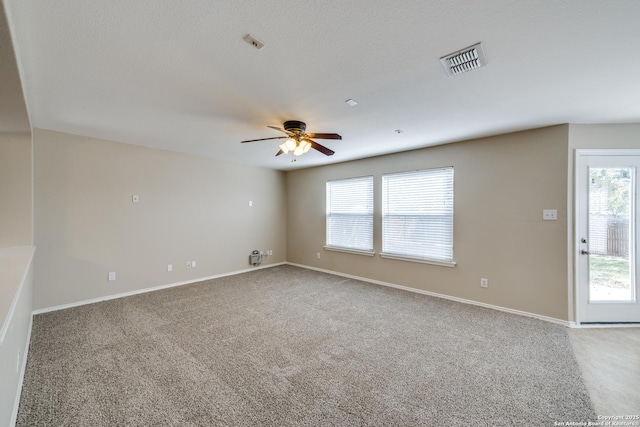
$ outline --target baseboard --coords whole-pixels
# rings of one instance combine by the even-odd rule
[[[613,328],[640,328],[640,323],[581,323],[571,322],[576,325],[571,328],[582,329],[593,329],[600,328],[598,329]]]
[[[122,293],[41,309],[35,310],[31,313],[34,315],[56,311],[99,302],[180,286],[218,278],[230,276],[282,265],[290,265],[298,267],[322,272],[348,278],[430,296],[482,307],[517,315],[534,318],[545,321],[573,328],[598,327],[607,327],[602,325],[581,325],[575,322],[563,320],[542,315],[476,301],[414,288],[406,286],[348,274],[326,269],[289,262],[281,262],[252,268],[209,276],[178,282]],[[633,327],[631,324],[626,327]]]
[[[218,278],[236,275],[286,264],[286,262],[282,262],[280,263],[268,264],[263,266],[259,266],[247,269],[241,270],[209,276],[178,282],[147,288],[91,299],[35,310],[31,313],[34,315],[46,313],[90,304],[115,299],[151,292],[174,287],[210,280]]]
[[[286,264],[298,267],[322,272],[348,278],[403,290],[430,296],[482,307],[517,315],[534,318],[548,322],[559,324],[568,327],[576,327],[571,325],[573,322],[568,321],[532,313],[495,305],[480,302],[428,291],[397,284],[377,280],[364,277],[347,274],[330,270],[288,262]]]
[[[26,341],[25,347],[22,354],[23,355],[21,363],[19,379],[18,387],[16,393],[13,410],[9,426],[15,426],[17,418],[21,396],[21,393],[27,366],[28,352],[30,344],[30,338],[32,330],[33,322],[33,313],[30,317],[30,319]]]

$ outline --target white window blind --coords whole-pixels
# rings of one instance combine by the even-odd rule
[[[443,168],[382,175],[383,195],[382,255],[405,257],[428,261],[453,262],[453,167]]]
[[[362,177],[328,181],[326,185],[326,246],[331,248],[346,249],[361,251],[373,252],[373,176]]]

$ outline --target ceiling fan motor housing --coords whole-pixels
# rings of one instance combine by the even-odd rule
[[[306,124],[303,122],[294,120],[290,120],[283,123],[283,126],[286,131],[296,133],[304,133],[306,129]]]

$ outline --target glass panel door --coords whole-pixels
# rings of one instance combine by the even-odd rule
[[[602,302],[636,302],[634,264],[631,260],[635,259],[631,236],[634,201],[633,183],[635,179],[635,167],[591,167],[589,171],[588,219],[589,285],[589,303]]]
[[[577,226],[577,285],[576,289],[577,309],[577,318],[580,323],[617,323],[640,322],[640,305],[638,301],[638,286],[637,267],[639,258],[637,249],[638,235],[637,225],[639,206],[637,192],[638,172],[640,168],[640,150],[636,150],[637,155],[610,149],[611,154],[591,154],[578,152],[576,166]]]

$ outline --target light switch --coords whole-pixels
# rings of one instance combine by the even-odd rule
[[[138,203],[139,201],[139,195],[133,195],[132,198],[132,202],[134,203]]]
[[[543,210],[543,220],[553,220],[553,221],[557,220],[557,210],[553,209],[549,209],[547,210]]]

